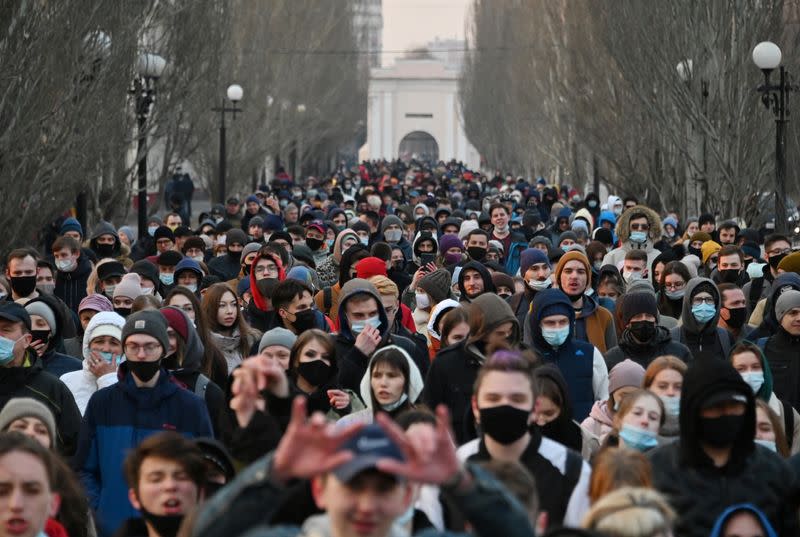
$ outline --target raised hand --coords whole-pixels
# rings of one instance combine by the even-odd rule
[[[344,391],[336,389],[331,389],[326,392],[330,402],[331,406],[339,410],[347,408],[350,403],[350,396]]]
[[[351,451],[340,451],[341,446],[360,431],[364,427],[363,423],[340,427],[326,420],[323,414],[317,412],[309,418],[306,417],[307,403],[305,397],[299,396],[293,401],[290,423],[276,450],[273,461],[273,477],[282,483],[294,478],[306,479],[329,472],[352,459],[353,455]]]
[[[402,462],[388,458],[378,461],[377,466],[379,470],[390,474],[399,475],[415,482],[439,485],[450,481],[461,471],[461,464],[456,455],[456,449],[451,436],[449,428],[450,419],[448,409],[443,405],[439,405],[436,410],[437,424],[433,438],[423,438],[409,437],[386,413],[379,413],[376,420],[392,440],[396,443],[403,453],[406,460]]]
[[[98,378],[106,374],[113,373],[117,370],[117,366],[116,359],[109,363],[100,355],[95,351],[90,351],[90,356],[88,359],[87,364],[90,372]]]
[[[260,355],[257,355],[244,360],[240,366],[233,371],[233,382],[231,388],[232,396],[229,407],[236,412],[237,421],[241,427],[246,427],[249,423],[258,407],[263,404],[261,394],[265,389],[276,396],[285,398],[289,396],[289,384],[284,370],[272,360]]]
[[[370,325],[366,325],[356,338],[355,343],[355,347],[366,356],[370,356],[375,351],[381,340],[381,335],[379,330]]]

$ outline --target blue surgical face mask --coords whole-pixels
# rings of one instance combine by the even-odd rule
[[[678,416],[680,407],[680,395],[676,396],[660,396],[665,408],[665,411],[668,416]]]
[[[147,229],[148,233],[151,237],[154,236],[155,233],[158,228],[158,226],[149,226]]]
[[[546,342],[553,347],[558,347],[563,345],[569,335],[569,325],[562,328],[542,328],[542,335]]]
[[[634,427],[625,423],[619,433],[620,438],[624,441],[626,446],[641,452],[654,448],[659,444],[655,434],[651,431]]]
[[[684,297],[685,293],[685,289],[681,289],[681,290],[672,291],[666,290],[665,293],[668,299],[672,300],[676,300],[681,299]]]
[[[109,363],[113,363],[118,366],[123,360],[123,355],[116,355],[111,352],[98,351],[94,351],[102,357],[105,362]]]
[[[751,371],[753,372],[740,373],[743,379],[751,388],[755,395],[761,388],[764,382],[764,375],[763,371]]]
[[[761,445],[765,447],[771,451],[777,453],[776,445],[775,441],[766,440],[760,439],[755,439],[755,443]]]
[[[632,231],[630,234],[630,241],[635,243],[642,244],[647,241],[647,233],[642,231]]]
[[[169,286],[173,284],[174,282],[174,273],[160,273],[159,276],[160,281],[165,285]]]
[[[188,284],[183,286],[193,293],[196,293],[198,288],[197,284]]]
[[[379,328],[380,324],[380,320],[379,316],[375,316],[367,319],[363,321],[351,321],[351,331],[356,335],[360,334],[364,329],[366,325],[370,325],[375,328]]]
[[[705,323],[711,321],[714,317],[716,313],[716,308],[712,305],[701,303],[703,304],[693,305],[691,310],[694,317],[699,323]]]
[[[0,366],[4,366],[13,360],[14,356],[14,351],[15,345],[21,338],[17,340],[13,340],[0,336]]]
[[[360,236],[359,239],[362,245],[368,246],[369,242],[369,238],[368,236],[366,237]]]

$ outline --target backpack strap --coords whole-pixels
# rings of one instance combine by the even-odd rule
[[[581,475],[583,461],[582,457],[572,450],[567,448],[567,455],[565,467],[565,480],[566,484],[567,498],[571,497],[572,493],[577,485]]]
[[[194,390],[195,395],[205,399],[206,390],[210,382],[209,378],[202,374],[200,374],[197,379]]]
[[[783,416],[785,437],[789,448],[791,450],[793,441],[794,431],[794,412],[792,407],[787,402],[780,400],[783,407]]]
[[[761,297],[761,295],[764,285],[764,277],[760,277],[752,280],[749,294],[748,299],[748,309],[752,312],[755,308],[757,304]]]
[[[332,291],[331,287],[326,287],[323,291],[323,304],[326,314],[330,312],[332,305]]]

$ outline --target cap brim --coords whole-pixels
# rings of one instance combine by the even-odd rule
[[[23,323],[29,330],[31,325],[24,320],[24,319],[8,313],[0,312],[0,318],[8,321],[18,323],[16,322]]]
[[[743,394],[739,392],[729,391],[722,391],[714,393],[704,400],[702,404],[702,408],[709,408],[720,404],[734,402],[745,404],[747,404],[747,397]]]
[[[380,459],[387,458],[384,456],[359,456],[335,469],[333,473],[341,482],[346,483],[350,481],[359,474],[367,470],[373,469],[377,469],[377,463]],[[400,481],[401,477],[394,474],[386,474]]]

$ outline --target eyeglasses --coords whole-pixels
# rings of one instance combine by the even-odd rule
[[[715,305],[715,301],[713,297],[696,297],[692,299],[692,306],[704,304],[709,305]]]
[[[791,250],[787,248],[788,249],[776,249],[768,251],[767,253],[770,257],[775,256],[786,254],[790,254]]]
[[[136,356],[144,349],[145,355],[150,356],[154,355],[162,346],[158,343],[148,343],[144,345],[140,345],[135,343],[126,343],[124,348],[126,355],[131,356]]]
[[[634,223],[630,225],[631,230],[636,231],[648,231],[650,227],[649,224],[638,224]]]
[[[665,283],[664,287],[668,290],[679,290],[684,288],[686,284],[684,283],[686,282],[680,282],[678,283]]]

